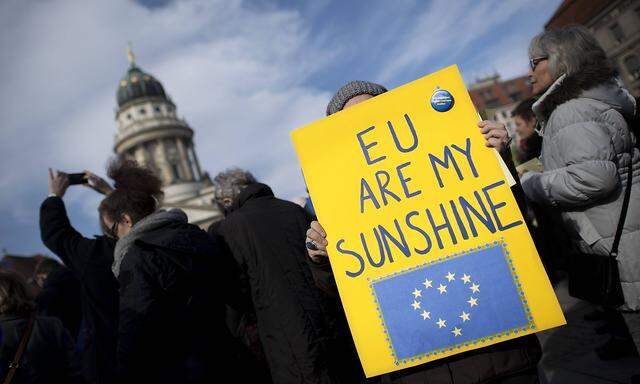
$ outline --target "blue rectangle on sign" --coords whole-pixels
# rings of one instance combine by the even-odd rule
[[[437,261],[373,281],[371,285],[392,351],[396,361],[411,359],[458,348],[526,330],[535,327],[523,292],[504,243],[496,244]]]

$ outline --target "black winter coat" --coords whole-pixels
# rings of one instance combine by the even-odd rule
[[[36,298],[37,309],[39,314],[43,316],[55,317],[61,320],[62,324],[70,333],[74,341],[77,339],[82,317],[81,290],[80,282],[68,268],[64,267],[60,267],[50,272],[47,278],[44,282],[42,289]]]
[[[221,284],[226,287],[224,299],[225,303],[225,322],[232,336],[242,345],[247,352],[238,357],[237,364],[246,368],[247,372],[252,372],[249,382],[253,383],[270,384],[272,381],[263,347],[259,336],[255,311],[251,298],[250,287],[248,277],[235,261],[231,252],[220,233],[220,226],[223,221],[216,221],[206,230],[216,241],[220,248],[220,253],[216,259],[216,275],[220,276]]]
[[[248,276],[257,319],[258,329],[274,383],[320,383],[355,382],[361,373],[359,365],[352,355],[348,337],[342,332],[335,300],[328,298],[315,284],[304,246],[305,233],[311,219],[304,209],[290,202],[276,199],[268,186],[256,183],[248,186],[239,196],[231,212],[221,224],[219,230],[238,264]]]
[[[178,221],[170,221],[163,226],[142,234],[127,251],[122,262],[118,279],[120,283],[120,316],[117,353],[119,383],[155,383],[215,382],[214,377],[233,371],[240,383],[245,372],[234,366],[241,349],[232,339],[224,323],[224,310],[221,297],[225,287],[220,286],[215,264],[217,247],[212,238],[196,226]]]
[[[42,203],[40,211],[40,223],[41,237],[44,244],[64,262],[80,282],[81,286],[82,310],[86,334],[82,360],[83,375],[88,381],[104,383],[112,380],[115,370],[115,359],[118,304],[118,284],[111,270],[115,241],[105,236],[97,236],[92,239],[84,237],[72,227],[68,218],[63,200],[58,197],[49,197]]]
[[[76,359],[73,342],[68,332],[58,318],[37,316],[34,323],[33,329],[26,348],[20,360],[20,364],[13,379],[12,384],[81,383],[81,378]],[[8,372],[8,367],[15,355],[29,320],[29,316],[3,315],[0,318],[0,380],[4,380]]]

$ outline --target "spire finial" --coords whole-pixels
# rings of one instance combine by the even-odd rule
[[[132,50],[132,45],[130,41],[128,42],[127,53],[128,60],[133,68],[134,65],[135,67],[135,56]]]

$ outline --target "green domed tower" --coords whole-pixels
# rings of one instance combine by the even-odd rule
[[[128,103],[144,97],[153,98],[170,102],[165,93],[164,88],[160,82],[152,76],[144,72],[131,61],[131,65],[127,73],[122,79],[118,88],[117,97],[118,106],[121,107]]]
[[[139,163],[150,168],[161,178],[165,195],[163,207],[180,207],[188,214],[191,222],[202,225],[212,222],[220,214],[212,204],[213,188],[207,174],[201,171],[193,140],[194,132],[185,121],[177,116],[177,107],[166,93],[162,84],[153,76],[137,66],[130,46],[127,53],[131,65],[119,83],[116,94],[118,107],[115,116],[118,126],[118,131],[115,136],[114,152],[119,156],[135,160]]]

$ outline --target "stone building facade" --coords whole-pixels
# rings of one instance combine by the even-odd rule
[[[212,202],[214,189],[207,173],[202,172],[193,142],[194,132],[184,120],[178,117],[176,105],[166,93],[162,84],[151,75],[145,72],[136,65],[133,53],[129,50],[130,67],[118,85],[117,96],[118,107],[115,116],[118,128],[115,138],[114,152],[119,156],[135,160],[139,163],[152,169],[162,181],[164,194],[162,209],[179,208],[186,212],[190,222],[204,228],[220,218],[220,212]]]
[[[514,136],[515,124],[511,116],[511,112],[516,106],[520,102],[532,97],[531,87],[530,87],[527,76],[523,76],[503,81],[498,74],[483,79],[479,79],[469,87],[469,92],[473,103],[483,119],[495,120],[504,124],[507,128],[511,136]]]
[[[546,31],[572,24],[580,24],[590,29],[593,34],[603,48],[618,72],[627,89],[636,97],[640,97],[640,0],[564,0],[553,15],[545,25]]]

